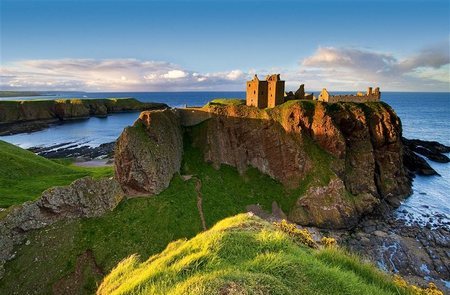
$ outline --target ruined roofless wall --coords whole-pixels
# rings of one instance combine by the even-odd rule
[[[329,103],[342,102],[356,102],[360,103],[365,102],[376,102],[380,100],[379,96],[377,95],[365,95],[361,96],[355,95],[331,95],[333,96],[329,96],[328,101]]]

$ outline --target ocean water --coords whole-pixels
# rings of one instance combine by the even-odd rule
[[[382,100],[390,104],[402,120],[404,137],[438,141],[450,146],[450,93],[382,92]],[[36,146],[48,146],[65,143],[70,144],[76,143],[97,146],[103,143],[114,141],[120,134],[124,127],[131,125],[138,118],[138,113],[124,113],[111,115],[106,118],[92,118],[55,125],[48,129],[28,134],[22,134],[0,137],[1,139],[25,148]],[[414,179],[413,193],[400,207],[396,212],[398,217],[424,224],[446,224],[450,227],[450,164],[441,164],[428,161],[430,164],[441,176],[428,177],[418,176]],[[133,97],[146,102],[163,102],[173,107],[194,106],[204,105],[213,98],[245,98],[245,92],[158,92],[146,93],[140,92],[132,93],[80,93],[73,92],[69,93],[53,93],[49,96],[13,98],[18,100],[29,99],[50,99],[75,97],[96,98],[121,97]],[[11,98],[0,98],[4,100],[11,100]]]

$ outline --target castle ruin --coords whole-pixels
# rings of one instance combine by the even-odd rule
[[[369,87],[366,93],[359,92],[355,95],[351,94],[331,95],[324,87],[319,96],[317,100],[326,102],[330,103],[341,102],[375,102],[380,101],[381,95],[379,87],[372,89],[372,87]]]
[[[280,74],[273,74],[271,75],[267,75],[265,80],[261,81],[256,74],[251,81],[247,81],[246,98],[246,105],[261,108],[271,108],[281,104],[289,100],[296,100],[300,99],[315,100],[331,103],[342,102],[355,102],[359,103],[368,102],[375,102],[380,101],[381,95],[379,87],[374,88],[370,87],[368,88],[366,93],[359,92],[355,94],[345,94],[331,95],[324,87],[317,99],[313,94],[305,93],[304,84],[301,84],[298,90],[294,93],[291,91],[287,93],[284,92],[285,86],[285,81],[280,80]]]
[[[260,108],[271,108],[283,103],[284,101],[284,97],[285,81],[280,80],[280,74],[274,74],[266,76],[266,81],[260,81],[256,74],[251,81],[247,81],[246,102],[247,106],[254,106]]]

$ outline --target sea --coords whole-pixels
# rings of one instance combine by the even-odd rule
[[[450,93],[389,92],[382,92],[382,100],[391,105],[401,119],[403,128],[403,134],[406,138],[413,139],[433,140],[450,146]],[[72,121],[62,124],[56,124],[47,129],[31,133],[5,136],[0,136],[0,139],[25,148],[41,146],[52,146],[62,144],[72,145],[74,144],[95,146],[116,140],[125,126],[132,125],[139,113],[122,113],[109,115],[105,118],[94,117],[82,120]],[[441,226],[450,227],[450,163],[443,164],[427,161],[441,176],[416,176],[413,183],[413,192],[396,211],[396,216],[411,223],[415,222],[427,226]],[[215,98],[245,98],[245,92],[120,92],[116,93],[110,92],[63,92],[61,93],[52,93],[46,96],[30,97],[0,98],[0,100],[22,100],[45,99],[78,98],[107,98],[132,97],[144,102],[162,102],[172,107],[201,106]]]

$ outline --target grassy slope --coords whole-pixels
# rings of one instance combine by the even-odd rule
[[[131,199],[121,203],[115,210],[101,217],[57,224],[32,234],[30,238],[30,245],[19,246],[17,257],[6,265],[7,272],[4,279],[0,282],[0,293],[13,294],[23,294],[30,290],[40,290],[44,293],[50,292],[53,283],[73,272],[76,258],[87,249],[92,249],[99,266],[107,273],[121,260],[134,253],[147,257],[163,250],[170,241],[182,238],[190,238],[201,231],[201,223],[196,205],[195,180],[183,181],[180,176],[175,176],[169,188],[156,197]],[[252,168],[244,175],[240,176],[236,169],[223,165],[219,171],[202,161],[199,151],[189,147],[185,150],[183,173],[195,175],[202,180],[203,208],[208,228],[225,217],[246,211],[246,205],[259,203],[266,209],[270,210],[272,201],[276,201],[285,207],[292,203],[297,197],[296,191],[286,191],[282,185]],[[84,282],[87,295],[95,289],[95,282],[99,283],[101,278],[87,275]],[[41,276],[42,273],[46,273],[45,277]]]
[[[243,105],[245,104],[245,100],[236,98],[237,99],[232,99],[216,98],[207,103],[206,106],[213,105]]]
[[[358,258],[350,256],[338,249],[324,249],[316,250],[295,243],[289,236],[268,223],[256,217],[252,217],[247,214],[242,214],[221,221],[210,230],[200,234],[188,241],[180,240],[172,243],[161,253],[151,257],[141,264],[137,257],[133,256],[121,262],[105,279],[99,290],[100,294],[265,294],[402,294],[388,277],[375,270],[373,266],[362,263]]]
[[[61,164],[44,158],[0,140],[0,207],[6,207],[35,199],[46,189],[53,186],[62,185],[66,185],[79,178],[89,175],[96,177],[107,176],[112,175],[112,167],[88,168],[84,168]]]

